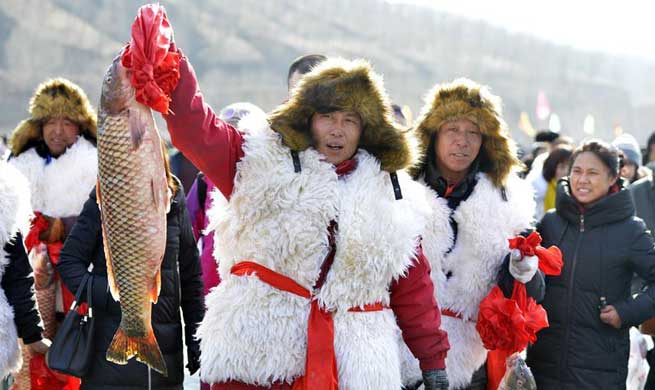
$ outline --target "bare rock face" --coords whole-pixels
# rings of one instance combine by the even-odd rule
[[[417,116],[425,93],[433,84],[465,76],[489,85],[503,99],[505,117],[514,136],[524,145],[530,142],[529,137],[516,128],[521,110],[530,114],[534,127],[545,127],[547,123],[538,121],[534,114],[538,90],[547,92],[552,109],[560,117],[564,133],[581,140],[583,120],[587,114],[595,115],[596,136],[611,140],[613,127],[618,123],[643,143],[655,124],[655,97],[651,92],[655,87],[655,63],[597,53],[578,51],[524,35],[509,33],[504,29],[419,7],[388,3],[382,0],[344,0],[320,1],[199,0],[163,1],[175,30],[177,43],[194,64],[205,96],[216,109],[236,101],[250,101],[269,111],[286,98],[286,74],[289,63],[297,56],[309,53],[368,58],[377,70],[384,74],[386,86],[394,102],[409,105]],[[129,39],[129,30],[138,7],[130,0],[3,0],[0,4],[0,96],[3,114],[0,118],[0,134],[7,134],[25,117],[28,101],[35,87],[46,78],[60,76],[70,78],[84,88],[94,103],[98,101],[102,76],[119,48]]]

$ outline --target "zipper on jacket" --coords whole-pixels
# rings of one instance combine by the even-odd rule
[[[568,347],[570,336],[570,329],[572,321],[571,317],[572,313],[573,288],[574,286],[576,266],[578,253],[584,230],[584,217],[581,213],[580,224],[580,230],[581,234],[577,237],[574,251],[574,255],[571,264],[571,271],[569,279],[567,295],[567,315],[566,319],[564,343],[562,347],[563,357],[560,361],[561,365],[559,370],[560,372],[560,380],[564,381],[566,373],[565,371],[568,365]]]
[[[586,231],[585,230],[584,219],[584,215],[582,212],[580,215],[580,227],[579,231],[582,232]]]

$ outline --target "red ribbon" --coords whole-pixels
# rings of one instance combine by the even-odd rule
[[[180,77],[179,71],[180,53],[174,50],[172,43],[173,31],[168,20],[164,7],[157,4],[148,4],[140,8],[131,29],[131,40],[123,52],[120,63],[131,73],[130,81],[136,92],[136,100],[141,103],[159,112],[167,114],[169,110],[170,96],[175,88]]]
[[[308,330],[307,351],[305,369],[305,375],[297,379],[293,385],[293,390],[338,390],[338,377],[336,361],[336,355],[334,349],[334,326],[331,312],[327,311],[318,304],[318,300],[314,299],[310,291],[293,280],[285,276],[256,263],[248,261],[244,261],[234,265],[231,269],[232,274],[241,276],[246,275],[255,275],[262,281],[276,288],[311,300],[311,306],[308,324]],[[349,309],[352,312],[380,311],[386,308],[379,302]]]
[[[538,232],[534,231],[527,237],[519,236],[509,240],[509,245],[510,249],[516,249],[520,250],[523,256],[532,256],[536,255],[539,259],[539,269],[547,275],[559,275],[563,266],[562,254],[559,248],[555,246],[545,248],[540,245],[542,238]]]
[[[479,328],[476,326],[486,348],[490,350],[487,358],[488,390],[495,390],[501,381],[506,369],[505,361],[511,354],[522,350],[527,346],[528,342],[533,343],[537,338],[536,333],[549,325],[546,311],[530,297],[527,296],[525,285],[515,280],[511,299],[505,299],[500,289],[496,286],[488,296],[481,302],[478,322]],[[538,232],[533,232],[527,237],[519,236],[509,240],[509,249],[518,249],[523,256],[537,256],[539,260],[539,269],[547,275],[559,275],[563,266],[561,250],[555,246],[545,248],[540,245],[542,239]]]

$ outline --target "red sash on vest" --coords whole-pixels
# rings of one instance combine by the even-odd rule
[[[449,309],[441,309],[441,313],[442,315],[463,320],[463,316],[459,313],[453,311]]]
[[[273,287],[311,300],[311,307],[308,324],[308,330],[307,351],[304,376],[296,379],[293,385],[293,390],[338,390],[338,377],[334,347],[334,327],[332,313],[321,307],[310,291],[293,280],[285,276],[256,263],[248,261],[244,261],[234,265],[231,269],[231,273],[238,276],[249,275],[255,275],[262,281]],[[381,302],[349,309],[350,312],[359,312],[380,311],[386,308]]]

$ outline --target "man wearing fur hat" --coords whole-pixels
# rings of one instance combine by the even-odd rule
[[[26,232],[29,225],[29,217],[31,212],[29,202],[30,197],[27,181],[15,168],[0,160],[0,278],[1,282],[0,299],[0,378],[5,378],[9,373],[18,371],[21,365],[21,358],[18,340],[19,336],[31,353],[45,353],[47,346],[42,340],[42,330],[39,325],[41,320],[37,309],[33,291],[34,282],[31,269],[22,240],[22,233]]]
[[[9,142],[11,152],[9,163],[15,167],[28,179],[31,195],[31,207],[35,216],[30,232],[25,238],[27,247],[35,267],[35,273],[54,272],[47,264],[48,260],[56,264],[60,248],[96,181],[97,173],[96,128],[96,115],[83,90],[69,80],[59,78],[46,81],[37,88],[29,106],[30,117],[22,121],[12,133]],[[73,301],[73,294],[66,290],[55,275],[56,283],[55,304],[39,302],[40,307],[55,307],[60,320]],[[46,334],[52,336],[53,325],[46,320]],[[44,313],[44,318],[51,318]]]
[[[527,284],[528,293],[539,300],[543,295],[544,284],[543,277],[537,270],[537,257],[521,258],[520,252],[509,255],[508,240],[531,227],[534,202],[531,187],[515,175],[515,170],[520,164],[501,115],[499,98],[491,94],[487,88],[467,79],[459,79],[449,84],[437,85],[429,94],[415,130],[420,141],[423,155],[422,162],[413,169],[413,176],[427,187],[433,213],[422,236],[425,255],[430,261],[436,297],[442,309],[442,327],[448,332],[451,348],[445,361],[451,389],[486,389],[487,379],[484,367],[487,353],[476,330],[476,322],[480,301],[498,284],[508,298],[511,294],[514,279]]]
[[[400,170],[414,162],[409,137],[393,125],[391,107],[380,77],[362,60],[327,59],[301,79],[289,99],[270,114],[267,122],[252,126],[242,133],[217,118],[198,90],[195,74],[186,57],[181,60],[181,79],[172,96],[171,113],[166,118],[173,143],[213,181],[227,201],[220,205],[215,196],[213,223],[221,284],[207,295],[208,312],[197,333],[201,341],[201,380],[212,384],[212,389],[286,389],[397,390],[401,388],[399,346],[400,333],[420,361],[427,389],[447,389],[443,362],[448,348],[447,335],[439,329],[440,319],[427,264],[419,244],[419,235],[430,212],[423,189]]]

